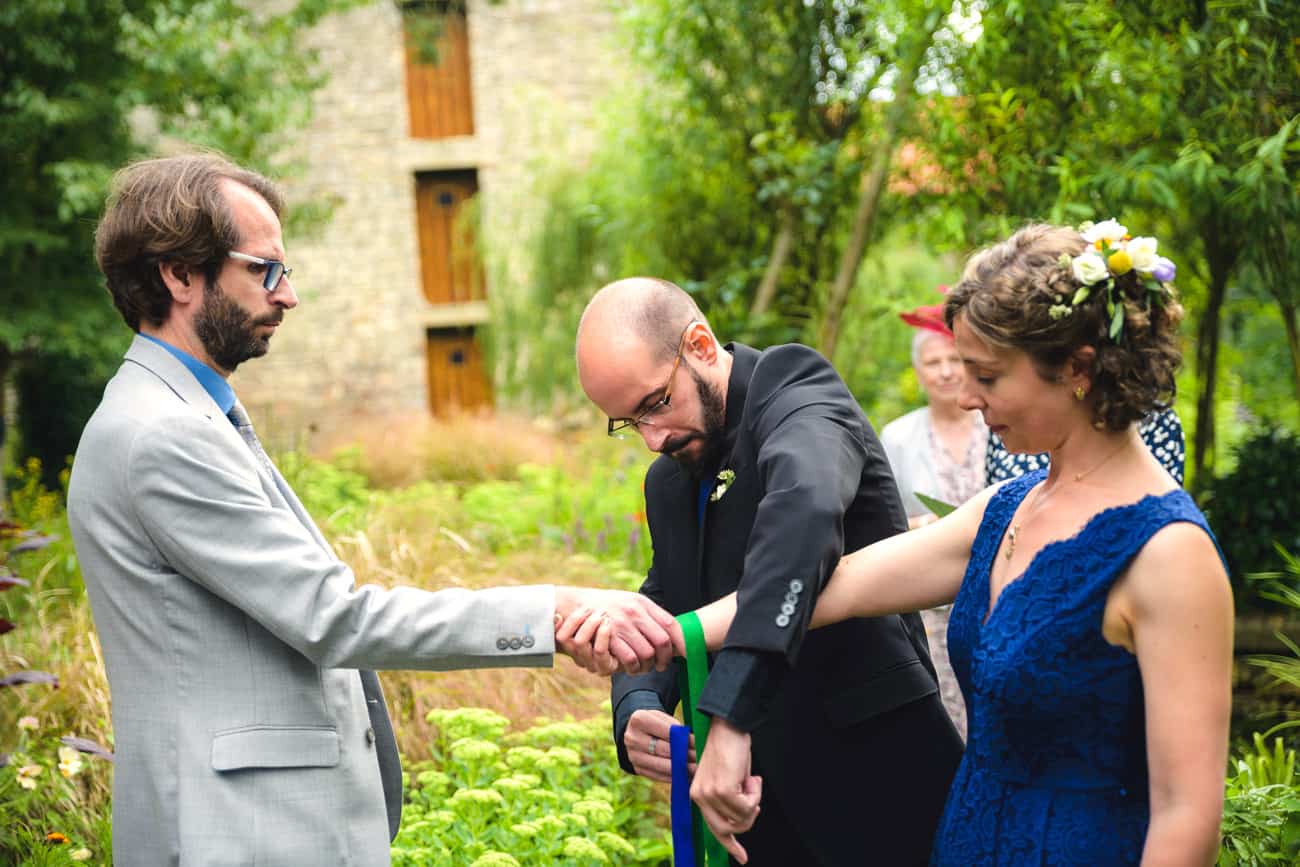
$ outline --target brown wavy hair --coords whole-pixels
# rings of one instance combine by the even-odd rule
[[[231,180],[251,188],[267,202],[278,217],[283,209],[283,198],[273,182],[255,172],[241,168],[217,153],[193,153],[136,162],[120,170],[114,177],[106,209],[95,232],[95,256],[114,304],[131,330],[138,331],[142,321],[161,326],[170,312],[172,298],[158,270],[161,262],[179,262],[201,269],[211,284],[229,253],[241,242],[229,206],[220,188],[222,180]]]
[[[991,345],[1027,352],[1042,377],[1050,381],[1079,348],[1090,346],[1097,352],[1091,366],[1094,425],[1121,431],[1154,410],[1168,406],[1175,392],[1175,375],[1182,360],[1177,329],[1184,313],[1171,286],[1166,285],[1155,299],[1135,271],[1115,278],[1114,297],[1124,305],[1124,327],[1117,342],[1108,336],[1111,318],[1107,308],[1108,293],[1097,287],[1079,305],[1070,305],[1081,284],[1061,257],[1081,254],[1088,242],[1074,229],[1033,223],[1003,241],[977,253],[968,261],[960,283],[948,293],[943,314],[950,328],[958,315],[977,337]],[[1070,307],[1068,315],[1052,316],[1052,307]]]

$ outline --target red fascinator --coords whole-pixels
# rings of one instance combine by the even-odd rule
[[[953,333],[945,323],[942,303],[933,305],[925,305],[918,307],[913,310],[901,312],[899,315],[902,320],[909,325],[918,328],[928,330],[953,338]],[[942,285],[938,291],[946,293],[948,288]]]

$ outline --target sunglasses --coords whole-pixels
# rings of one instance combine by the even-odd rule
[[[268,292],[274,292],[278,287],[282,279],[290,277],[293,270],[282,261],[258,257],[235,251],[228,252],[229,258],[261,266],[265,269],[262,273],[262,286]]]

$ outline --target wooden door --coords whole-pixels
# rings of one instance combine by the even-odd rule
[[[430,411],[435,415],[445,415],[459,411],[470,411],[491,406],[491,396],[481,350],[473,326],[441,329],[429,329],[427,343],[427,376]]]
[[[428,11],[417,11],[410,14],[441,17],[441,32],[434,45],[436,63],[429,63],[414,40],[428,28],[424,26],[408,30],[405,49],[406,59],[406,80],[411,137],[433,139],[474,134],[467,19],[463,10],[450,8],[450,4],[432,4]]]
[[[477,192],[476,171],[459,171],[419,173],[416,178],[417,215],[423,291],[426,298],[431,304],[448,304],[484,300],[484,280],[475,247],[472,209],[466,206]]]

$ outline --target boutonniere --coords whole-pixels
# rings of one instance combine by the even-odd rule
[[[717,502],[724,495],[728,488],[735,478],[735,474],[734,470],[727,468],[722,470],[717,474],[715,486],[709,498],[710,502]]]

